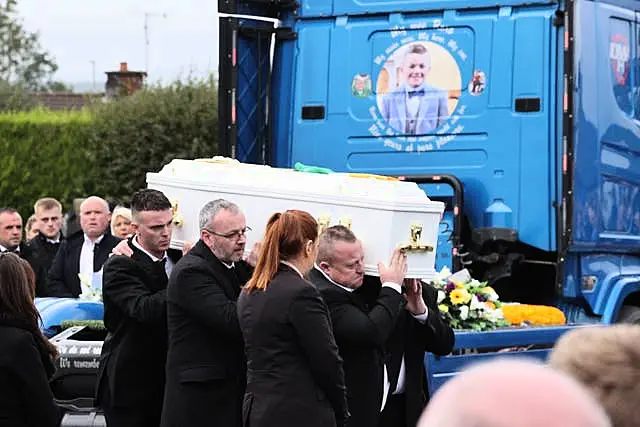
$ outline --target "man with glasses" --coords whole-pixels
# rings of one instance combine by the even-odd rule
[[[167,361],[165,397],[161,425],[165,427],[174,426],[199,426],[212,424],[227,427],[241,427],[241,409],[245,386],[246,367],[243,340],[236,311],[236,302],[242,287],[250,278],[255,261],[255,248],[247,261],[243,260],[246,242],[246,233],[249,229],[244,215],[236,205],[222,198],[208,203],[201,209],[199,217],[200,239],[188,253],[176,264],[169,281],[167,295],[167,309],[169,344]]]

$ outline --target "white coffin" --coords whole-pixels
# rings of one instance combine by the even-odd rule
[[[431,279],[435,274],[435,257],[440,219],[444,209],[444,203],[432,201],[415,183],[344,173],[319,174],[240,163],[234,160],[216,157],[212,159],[174,160],[164,166],[160,172],[147,174],[148,187],[162,191],[178,207],[173,214],[178,223],[173,232],[172,247],[181,249],[184,242],[196,242],[199,238],[198,213],[207,202],[220,198],[234,202],[242,209],[252,230],[247,233],[247,253],[252,247],[254,242],[262,240],[267,220],[273,213],[291,209],[303,210],[312,214],[322,226],[339,224],[348,225],[364,245],[366,274],[378,276],[377,261],[388,262],[395,246],[404,245],[408,258],[408,278]]]

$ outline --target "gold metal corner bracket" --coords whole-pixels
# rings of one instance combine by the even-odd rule
[[[173,225],[177,227],[181,227],[184,225],[184,221],[182,216],[178,211],[179,207],[179,203],[177,199],[173,199],[171,202],[172,220]]]
[[[345,227],[349,229],[351,229],[352,223],[352,219],[350,216],[344,215],[339,220],[338,224]]]
[[[410,240],[406,243],[400,245],[399,248],[403,253],[409,252],[411,253],[418,252],[416,253],[430,252],[434,252],[434,246],[426,245],[421,242],[421,236],[423,228],[421,223],[413,222],[410,227]]]
[[[324,215],[320,215],[317,219],[318,227],[318,232],[319,236],[321,234],[328,229],[330,225],[331,219],[330,215],[326,214],[322,214]]]

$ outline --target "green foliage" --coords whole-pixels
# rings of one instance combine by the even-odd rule
[[[36,109],[29,112],[9,113],[0,115],[0,198],[2,205],[18,208],[25,221],[33,212],[33,204],[38,198],[48,196],[59,198],[65,207],[69,207],[73,198],[83,195],[90,187],[93,156],[87,146],[92,125],[92,116],[86,112],[53,112],[40,109]]]
[[[146,186],[146,173],[160,170],[163,165],[175,158],[191,159],[201,157],[210,157],[218,153],[217,90],[214,79],[192,80],[185,83],[177,82],[165,87],[157,85],[138,92],[132,96],[123,98],[94,107],[94,128],[92,134],[92,144],[98,166],[94,190],[96,194],[116,200],[128,200],[133,192]]]
[[[99,320],[65,320],[60,325],[62,330],[65,330],[75,326],[85,326],[90,329],[97,330],[106,330],[103,321]]]
[[[17,0],[6,0],[0,4],[0,81],[17,83],[32,91],[50,90],[49,86],[53,75],[57,71],[58,67],[52,56],[41,47],[38,33],[32,33],[24,28],[17,12]]]

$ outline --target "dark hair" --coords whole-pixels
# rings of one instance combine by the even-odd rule
[[[333,255],[333,249],[336,242],[340,241],[349,243],[353,243],[357,241],[355,234],[348,228],[342,225],[335,225],[326,229],[320,236],[317,261],[320,262],[331,262]]]
[[[289,210],[272,215],[267,224],[265,236],[253,275],[246,285],[247,293],[256,289],[265,290],[277,272],[280,261],[286,261],[294,259],[302,253],[308,240],[314,242],[318,239],[318,225],[316,221],[309,213],[298,210]]]
[[[152,189],[142,189],[133,194],[131,202],[131,207],[132,217],[136,217],[139,212],[146,211],[163,211],[172,208],[171,203],[167,197],[160,191]]]
[[[4,253],[0,255],[0,313],[20,320],[26,323],[29,327],[31,331],[44,345],[51,357],[56,357],[58,353],[56,347],[47,340],[40,330],[39,323],[41,319],[34,303],[35,293],[35,274],[29,263],[13,253]]]
[[[427,48],[423,45],[419,43],[417,43],[413,45],[408,49],[407,54],[423,54],[428,53],[428,52]]]

